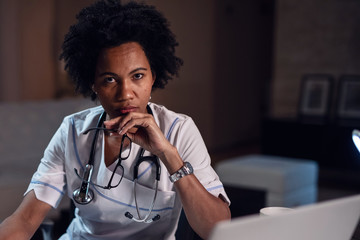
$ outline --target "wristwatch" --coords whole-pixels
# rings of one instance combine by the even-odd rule
[[[181,168],[176,172],[169,176],[170,181],[173,183],[177,181],[183,177],[193,173],[193,169],[192,165],[188,162],[184,162],[184,164],[182,168]]]

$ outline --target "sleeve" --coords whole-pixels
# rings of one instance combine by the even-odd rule
[[[47,203],[54,208],[58,206],[65,192],[65,187],[66,183],[64,166],[65,146],[66,146],[69,124],[64,120],[52,138],[44,152],[43,158],[42,158],[38,167],[32,178],[27,190],[24,195],[33,190],[35,194],[37,199]]]
[[[223,185],[218,176],[214,170],[211,165],[211,160],[208,152],[202,137],[192,118],[188,117],[183,120],[178,121],[174,128],[169,140],[173,142],[174,146],[178,149],[180,155],[183,161],[189,161],[193,167],[195,175],[208,192],[217,197],[221,195],[223,200],[225,199],[230,206],[230,201],[224,189]]]

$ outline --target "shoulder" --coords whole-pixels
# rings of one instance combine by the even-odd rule
[[[158,123],[160,128],[162,128],[162,126],[166,126],[174,124],[174,122],[179,122],[192,121],[191,117],[181,113],[177,113],[173,111],[166,108],[165,106],[153,103],[149,103],[149,105],[153,112],[153,118],[154,116],[156,122]]]
[[[73,125],[77,130],[81,132],[85,130],[89,127],[94,125],[94,122],[97,122],[98,119],[101,114],[104,110],[102,106],[97,106],[95,107],[89,108],[69,115],[65,117],[63,122],[64,122],[66,126]]]
[[[163,132],[168,139],[171,133],[172,134],[176,132],[181,129],[183,129],[196,128],[195,124],[193,120],[190,116],[180,113],[177,113],[173,111],[168,109],[164,106],[157,104],[153,103],[149,103],[150,108],[152,109],[154,118],[159,127]]]

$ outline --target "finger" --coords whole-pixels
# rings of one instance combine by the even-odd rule
[[[128,116],[129,114],[125,116],[121,116],[108,120],[104,121],[104,126],[109,129],[117,129],[118,131],[119,132],[121,128],[123,128],[124,125],[133,118],[132,116]]]
[[[124,125],[120,124],[119,127],[119,134],[123,135],[124,134],[129,133],[127,132],[134,128],[142,128],[147,129],[150,123],[148,117],[141,117],[139,118],[135,116],[133,116],[133,117],[125,119],[124,119],[122,123],[126,123]]]
[[[121,117],[118,122],[118,126],[119,130],[123,129],[123,131],[126,129],[128,129],[137,125],[138,123],[139,127],[146,127],[148,127],[147,126],[143,124],[147,121],[145,120],[150,118],[148,117],[152,117],[152,116],[148,114],[138,113],[130,113],[126,115]],[[144,121],[141,121],[141,119],[144,119]]]
[[[122,118],[118,117],[116,118],[112,118],[114,119],[107,120],[103,122],[104,126],[109,129],[117,129],[119,126],[121,119]]]

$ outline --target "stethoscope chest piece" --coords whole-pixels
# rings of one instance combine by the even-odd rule
[[[85,205],[89,203],[93,200],[94,196],[94,194],[89,185],[90,185],[90,181],[92,176],[93,170],[93,166],[89,164],[87,164],[85,168],[85,172],[83,178],[81,186],[73,192],[73,198],[76,203],[83,205]],[[77,174],[77,170],[75,169],[76,174]]]
[[[73,192],[73,198],[76,203],[83,205],[85,205],[89,203],[93,200],[94,196],[94,194],[92,190],[90,189],[88,189],[87,193],[81,192],[81,191],[80,187]]]
[[[97,141],[99,130],[96,130],[92,143],[89,159],[88,163],[85,167],[84,172],[84,174],[82,178],[82,183],[80,187],[73,192],[73,198],[76,203],[83,205],[85,205],[89,203],[93,200],[94,196],[93,192],[90,188],[90,182],[92,177],[93,169],[94,158],[95,150],[95,146]],[[97,128],[101,127],[105,118],[106,118],[106,115],[105,110],[101,115],[99,119],[97,124]],[[76,168],[75,170],[74,168],[76,175],[78,175]]]

